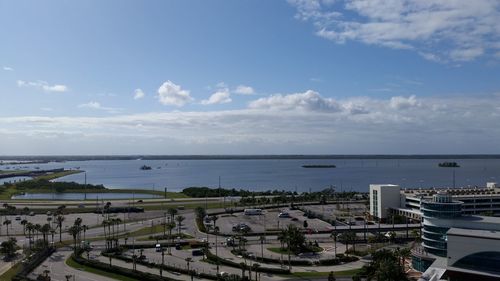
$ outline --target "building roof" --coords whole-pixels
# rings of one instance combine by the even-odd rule
[[[500,231],[494,230],[484,230],[474,229],[454,228],[450,228],[447,233],[448,236],[452,235],[457,236],[468,236],[477,238],[496,239],[500,240]]]

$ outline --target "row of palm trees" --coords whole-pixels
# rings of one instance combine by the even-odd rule
[[[109,218],[109,216],[108,215],[108,219],[103,220],[102,225],[103,227],[106,244],[106,249],[110,249],[117,248],[118,246],[118,242],[119,226],[122,222],[123,221],[119,218]]]

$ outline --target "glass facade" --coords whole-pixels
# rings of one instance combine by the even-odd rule
[[[422,240],[422,245],[427,252],[439,256],[446,257],[447,253],[447,240],[446,233],[450,228],[430,225],[426,219],[433,218],[437,218],[450,219],[460,217],[462,213],[461,209],[462,209],[463,202],[457,201],[452,201],[452,196],[444,193],[439,193],[434,195],[432,201],[422,201],[421,205],[421,209],[424,218],[423,223]]]
[[[373,212],[373,216],[379,218],[380,216],[380,214],[378,214],[378,192],[377,190],[373,190],[372,193],[372,198]]]

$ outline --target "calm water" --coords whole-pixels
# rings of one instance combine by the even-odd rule
[[[500,181],[500,159],[462,159],[450,160],[428,159],[398,159],[361,160],[357,159],[339,160],[281,160],[112,160],[90,161],[73,161],[61,163],[34,164],[28,165],[32,168],[48,169],[61,168],[73,169],[77,167],[87,172],[87,183],[102,184],[111,188],[130,188],[163,190],[166,185],[171,192],[191,186],[202,186],[217,187],[219,175],[221,179],[221,186],[228,188],[240,188],[254,190],[279,189],[304,191],[311,190],[319,190],[332,185],[344,190],[367,191],[369,183],[391,183],[410,188],[453,186],[453,168],[439,168],[438,163],[446,161],[457,161],[461,167],[456,169],[456,186],[484,186],[489,181]],[[300,167],[305,164],[335,164],[338,168],[330,169],[307,169]],[[80,173],[59,179],[59,181],[72,181],[83,183],[85,179],[84,174]],[[141,165],[151,166],[153,170],[140,170]]]
[[[160,198],[160,196],[150,194],[114,193],[87,193],[86,195],[83,193],[27,193],[23,195],[18,195],[12,196],[12,199],[38,199],[61,200],[82,200],[86,198],[90,200],[101,199],[105,200],[112,199],[125,199],[136,198],[141,199]]]
[[[457,161],[461,167],[456,169],[456,186],[484,186],[489,181],[500,181],[500,159],[464,159],[450,160],[428,159],[397,159],[361,160],[357,159],[341,160],[281,160],[121,160],[75,161],[60,163],[34,164],[28,166],[42,169],[65,168],[79,168],[87,172],[87,183],[102,184],[111,188],[130,188],[163,190],[166,185],[170,191],[176,191],[191,186],[202,186],[217,187],[219,175],[221,179],[221,186],[228,188],[240,188],[254,190],[279,189],[303,191],[323,189],[331,185],[336,186],[338,190],[367,191],[370,183],[392,183],[411,188],[453,186],[453,168],[438,168],[438,163],[446,161]],[[305,164],[335,164],[338,168],[328,169],[307,169],[300,167]],[[80,173],[59,179],[59,181],[67,181],[84,182],[84,174]],[[142,165],[152,166],[152,170],[139,170]]]

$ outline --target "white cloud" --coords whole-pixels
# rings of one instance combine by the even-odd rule
[[[342,153],[346,154],[385,153],[495,153],[500,133],[498,122],[500,115],[500,96],[494,94],[470,97],[458,96],[436,97],[395,97],[388,99],[378,99],[366,97],[359,97],[336,101],[335,110],[311,110],[326,101],[309,101],[320,98],[316,92],[308,92],[312,97],[300,93],[295,96],[283,95],[276,100],[289,106],[270,107],[277,102],[271,99],[266,101],[267,106],[235,110],[190,112],[155,112],[127,115],[118,115],[99,117],[52,117],[34,116],[0,117],[0,131],[3,143],[11,153],[57,153],[61,154],[82,153],[94,154],[111,153],[189,154],[224,153],[293,153]],[[92,101],[86,107],[97,109],[104,107]],[[299,100],[287,103],[283,100]],[[120,146],[113,145],[120,140]]]
[[[109,113],[117,113],[121,111],[122,109],[119,108],[109,107],[102,106],[99,102],[94,101],[90,101],[90,102],[78,105],[79,108],[85,108],[89,109],[100,110],[105,111]]]
[[[407,109],[413,107],[420,106],[420,104],[417,100],[416,96],[415,95],[411,95],[411,96],[407,98],[399,96],[393,97],[390,100],[390,107],[394,109]]]
[[[296,18],[314,23],[317,35],[341,44],[351,40],[390,48],[414,50],[426,59],[439,62],[452,61],[469,61],[486,54],[493,54],[499,50],[497,41],[500,35],[500,2],[489,0],[459,0],[451,1],[429,0],[395,0],[391,1],[381,0],[342,0],[326,3],[320,0],[288,0],[290,4],[296,7],[297,11]]]
[[[251,95],[255,93],[254,89],[252,87],[244,85],[238,85],[234,91],[234,93],[244,95]]]
[[[303,93],[299,93],[283,95],[279,94],[273,95],[269,97],[261,98],[251,102],[249,105],[250,108],[259,109],[293,110],[297,109],[301,110],[320,111],[331,111],[335,112],[340,110],[340,106],[334,99],[322,97],[319,93],[309,90]]]
[[[134,97],[132,97],[136,100],[141,99],[145,96],[145,93],[141,90],[143,89],[138,89],[140,88],[136,89],[135,89],[134,93]]]
[[[47,82],[42,80],[33,81],[29,81],[17,80],[17,83],[18,87],[31,87],[35,88],[40,89],[46,92],[66,92],[68,91],[68,87],[66,85],[58,84],[51,85]]]
[[[229,90],[226,88],[221,88],[223,89],[219,89],[207,99],[201,101],[201,104],[205,105],[220,104],[229,103],[232,101]]]
[[[11,67],[7,66],[3,66],[3,70],[8,71],[13,71],[15,70]]]
[[[190,91],[181,89],[181,86],[175,84],[169,80],[161,85],[158,90],[158,98],[160,102],[164,105],[170,105],[174,106],[181,107],[194,100],[190,95]]]

